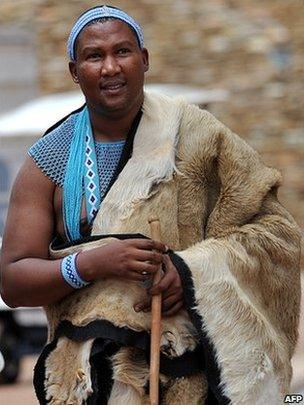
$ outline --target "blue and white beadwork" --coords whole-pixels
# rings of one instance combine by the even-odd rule
[[[94,144],[94,140],[92,134],[88,132],[87,131],[86,136],[85,143],[86,141],[85,151],[85,171],[84,178],[86,199],[86,208],[88,223],[91,223],[95,216],[100,206],[100,187],[99,183],[97,162]]]
[[[77,253],[64,257],[61,263],[61,272],[62,276],[67,283],[72,287],[75,289],[79,289],[84,287],[90,284],[90,283],[83,280],[79,275],[77,271],[76,263],[76,259]]]
[[[86,136],[88,133],[92,140],[89,121],[85,120],[82,127],[78,127],[79,122],[84,114],[84,110],[70,116],[62,123],[47,135],[41,138],[29,149],[28,153],[34,160],[39,168],[55,183],[60,187],[64,187],[65,179],[69,172],[71,176],[68,184],[69,188],[75,180],[77,184],[67,191],[66,196],[63,200],[64,222],[67,238],[70,240],[76,240],[82,237],[79,228],[81,203],[85,198],[86,202],[86,208],[88,213],[88,205],[87,201],[91,196],[94,204],[94,199],[89,191],[97,198],[95,205],[91,211],[91,215],[94,214],[94,209],[99,208],[108,189],[108,187],[114,175],[121,157],[126,140],[111,142],[90,142],[90,148],[95,150],[93,153],[86,149]],[[78,132],[77,127],[82,135],[74,148],[74,153],[70,156],[72,144],[75,140],[75,131]],[[75,169],[74,164],[83,152],[83,163],[79,162],[79,172]],[[89,176],[89,167],[94,169],[95,174]],[[95,187],[88,180],[90,176],[94,178]],[[95,164],[89,162],[87,158],[92,158]],[[90,189],[85,190],[85,182]],[[87,214],[88,221],[90,222],[90,216]],[[68,170],[68,166],[71,164],[73,165]],[[77,190],[77,198],[74,197]],[[67,204],[69,204],[69,209],[67,210]],[[71,213],[75,214],[70,218]]]

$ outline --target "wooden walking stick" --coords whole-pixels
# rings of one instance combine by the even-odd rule
[[[160,353],[161,322],[161,303],[162,298],[161,294],[152,296],[151,311],[151,337],[150,360],[150,401],[151,405],[158,405],[159,401],[159,375]],[[152,217],[149,219],[151,238],[156,241],[161,241],[161,235],[160,222],[157,217]],[[162,268],[161,263],[158,270],[155,274],[153,280],[153,285],[157,284],[160,280],[162,276]]]

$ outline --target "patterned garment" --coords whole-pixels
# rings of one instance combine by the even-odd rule
[[[33,159],[41,170],[55,183],[60,187],[63,187],[65,172],[69,156],[70,147],[76,119],[78,114],[72,114],[60,125],[45,136],[41,138],[29,149],[28,153]],[[125,142],[125,140],[114,142],[95,142],[95,147],[100,185],[101,199],[102,200],[120,159]]]

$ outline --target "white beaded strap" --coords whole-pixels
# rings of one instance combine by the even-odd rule
[[[90,283],[83,280],[79,275],[77,271],[76,262],[77,253],[64,257],[61,263],[61,272],[62,276],[67,283],[72,287],[75,289],[79,289],[84,287],[90,284]]]

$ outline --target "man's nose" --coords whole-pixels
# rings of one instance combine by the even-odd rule
[[[101,75],[104,76],[111,76],[115,75],[121,71],[121,68],[119,64],[114,56],[108,56],[104,58],[101,68]]]

